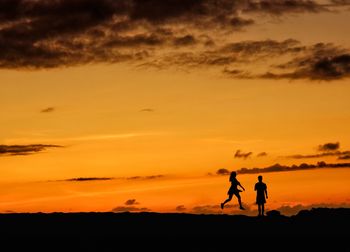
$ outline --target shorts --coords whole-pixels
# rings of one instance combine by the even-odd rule
[[[231,187],[228,191],[227,194],[230,195],[234,195],[239,196],[239,192],[243,192],[242,191],[236,188]]]

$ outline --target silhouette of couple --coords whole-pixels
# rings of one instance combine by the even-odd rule
[[[264,204],[266,203],[266,199],[268,198],[267,192],[267,188],[266,184],[262,182],[262,178],[263,179],[261,175],[258,176],[258,181],[255,185],[254,189],[257,193],[256,198],[256,203],[258,206],[258,212],[259,212],[258,216],[264,216]],[[232,200],[233,194],[237,197],[239,205],[241,210],[245,210],[245,209],[242,205],[240,193],[243,190],[238,189],[238,185],[239,186],[245,191],[245,189],[236,178],[236,172],[232,171],[234,172],[231,172],[229,181],[232,182],[227,194],[230,196],[222,203],[221,204],[221,209],[223,209],[225,204]]]

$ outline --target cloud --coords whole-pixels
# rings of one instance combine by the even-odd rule
[[[80,182],[93,181],[101,181],[112,180],[116,178],[108,177],[77,177],[79,178],[74,178],[63,180],[60,181],[76,182]]]
[[[345,160],[350,159],[350,152],[348,152],[348,154],[341,156],[338,157],[339,160]]]
[[[341,6],[342,5],[347,6],[345,5],[350,5],[350,0],[331,0],[332,3],[336,5],[340,5]]]
[[[299,53],[305,51],[305,47],[301,46],[299,41],[292,39],[288,39],[281,41],[269,40],[245,41],[230,43],[226,43],[209,50],[207,49],[201,51],[181,52],[171,53],[158,60],[158,65],[171,65],[191,67],[223,67],[229,74],[229,67],[233,64],[236,66],[240,66],[244,67],[248,62],[252,64],[257,61],[267,60],[272,56],[278,57],[282,55]],[[233,75],[242,74],[244,71],[238,69],[230,73]]]
[[[330,151],[334,151],[338,150],[340,146],[339,142],[335,142],[337,143],[326,143],[318,146],[318,151],[326,151],[324,152]]]
[[[124,204],[128,206],[140,204],[135,200],[137,199],[130,199],[128,200],[124,203]]]
[[[246,210],[243,211],[239,209],[239,205],[232,201],[227,204],[222,211],[219,205],[204,205],[194,206],[190,212],[196,214],[222,214],[255,216],[258,214],[258,210],[255,204],[243,204]],[[265,211],[267,212],[273,210],[278,210],[281,214],[286,216],[290,216],[298,214],[302,210],[308,210],[314,208],[350,208],[350,203],[341,203],[337,204],[333,203],[318,203],[314,204],[305,205],[301,204],[293,205],[286,204],[281,206],[274,209],[269,209],[269,206],[267,204]]]
[[[240,151],[242,150],[237,150],[234,156],[236,158],[241,158],[246,159],[252,155],[254,153],[250,152],[244,153]]]
[[[244,207],[246,210],[243,211],[239,209],[239,205],[231,202],[226,205],[225,206],[224,210],[222,210],[219,204],[215,205],[202,205],[194,206],[191,210],[190,212],[196,214],[236,214],[249,215],[256,214],[256,211],[252,211],[250,205],[248,205],[244,203],[242,203]],[[233,201],[235,200],[234,198]]]
[[[339,142],[334,142],[336,143],[328,143],[322,144],[317,147],[317,150],[322,153],[313,154],[301,155],[303,154],[298,154],[287,156],[285,157],[289,158],[298,159],[319,158],[329,156],[334,156],[343,157],[347,155],[350,155],[350,151],[339,151],[340,146]]]
[[[36,144],[32,144],[30,145],[0,145],[0,156],[5,155],[11,156],[24,155],[30,155],[41,152],[45,151],[46,149],[53,148],[60,148],[64,146],[56,145],[52,145]]]
[[[347,78],[350,77],[350,50],[335,46],[330,43],[326,44],[322,43],[318,43],[311,46],[301,46],[297,40],[287,40],[286,41],[280,42],[273,41],[261,43],[256,43],[264,46],[253,47],[254,43],[246,43],[248,46],[246,51],[248,57],[254,52],[256,53],[255,60],[264,59],[268,60],[268,56],[276,55],[276,57],[289,54],[292,59],[285,63],[270,65],[267,71],[263,73],[256,73],[235,68],[226,67],[223,71],[224,74],[232,77],[244,79],[298,79],[321,80],[329,81]]]
[[[346,151],[342,152],[340,151],[336,151],[334,152],[326,152],[318,154],[308,154],[306,155],[298,154],[287,156],[286,156],[287,158],[298,159],[303,159],[316,158],[320,158],[330,156],[339,156],[346,155],[350,154],[350,151]]]
[[[187,210],[186,209],[184,205],[180,205],[176,207],[175,210],[179,212],[183,212]]]
[[[143,208],[139,208],[131,206],[119,206],[114,208],[110,211],[118,213],[123,212],[147,212],[151,211],[150,209],[142,207]]]
[[[263,168],[242,168],[236,171],[239,174],[255,174],[273,172],[293,171],[304,170],[318,169],[331,168],[350,168],[350,163],[337,163],[331,164],[333,163],[327,163],[323,161],[322,161],[315,164],[309,164],[303,163],[299,165],[294,165],[290,166],[278,164],[275,164],[271,166]]]
[[[256,23],[255,22],[253,19],[245,19],[238,16],[236,16],[231,19],[229,23],[236,29],[239,30],[245,27],[250,26]]]
[[[216,172],[217,175],[226,175],[230,174],[230,171],[224,168],[220,168],[222,169],[218,169]]]
[[[279,41],[271,40],[230,42],[229,36],[222,35],[231,32],[238,32],[257,23],[261,19],[260,14],[271,16],[280,16],[298,13],[317,13],[330,11],[329,7],[347,5],[348,0],[334,0],[329,4],[320,4],[316,1],[308,0],[219,0],[215,1],[207,0],[121,0],[117,1],[105,0],[63,0],[57,1],[35,0],[0,1],[0,50],[5,53],[0,54],[0,68],[15,69],[21,68],[30,69],[52,68],[83,65],[93,63],[123,63],[138,67],[164,69],[172,67],[184,70],[191,68],[212,68],[228,77],[246,79],[302,79],[331,81],[350,77],[350,53],[348,49],[343,49],[333,45],[320,43],[310,46],[304,46],[294,39]],[[265,70],[251,72],[246,66],[264,61]],[[276,65],[272,63],[272,59],[279,61]],[[255,19],[258,13],[259,20]]]
[[[196,44],[197,42],[194,36],[191,35],[190,34],[180,37],[174,39],[174,45],[179,46],[187,46]]]
[[[150,180],[157,179],[165,177],[165,175],[152,175],[148,176],[141,176],[123,177],[82,177],[72,178],[61,180],[54,180],[57,181],[78,182],[95,181],[99,181],[118,180]],[[135,199],[131,199],[126,202],[131,203],[133,202],[131,201],[136,201],[133,203],[138,204]],[[53,182],[55,181],[51,181],[49,182]]]
[[[265,13],[273,15],[281,15],[285,13],[295,13],[310,12],[315,13],[319,12],[328,11],[326,7],[319,4],[313,1],[305,0],[260,0],[256,1],[247,1],[248,3],[246,9],[243,11],[250,12],[254,12]]]
[[[139,208],[134,206],[141,204],[135,200],[137,199],[129,199],[123,204],[127,206],[119,206],[113,209],[112,208],[112,212],[149,212],[150,210],[150,209],[143,207]]]
[[[322,43],[318,43],[310,46],[305,46],[295,39],[287,39],[282,41],[271,40],[251,41],[244,41],[231,43],[227,43],[210,50],[191,51],[170,53],[149,63],[149,67],[156,67],[160,69],[165,67],[176,66],[180,68],[186,67],[207,69],[209,67],[219,70],[227,77],[243,79],[298,79],[321,80],[329,81],[347,78],[350,76],[350,53],[349,49],[341,48],[330,43],[326,44]],[[258,70],[249,70],[246,65],[253,64],[258,64],[259,62],[265,65],[264,69]],[[271,60],[272,56],[277,63],[272,64]]]
[[[39,112],[44,113],[50,113],[56,110],[55,109],[54,107],[49,107],[44,109],[43,109]]]
[[[256,78],[275,79],[299,79],[322,80],[329,81],[347,78],[350,77],[350,56],[349,52],[344,54],[337,54],[320,57],[319,55],[315,55],[307,56],[303,58],[298,58],[294,59],[286,64],[296,66],[295,70],[291,72],[281,73],[275,73],[269,72],[256,76]],[[284,66],[287,68],[287,65]]]
[[[159,179],[165,177],[165,175],[151,175],[149,176],[135,176],[125,178],[128,180],[148,180]]]
[[[257,154],[257,157],[264,157],[268,155],[266,152],[261,152]]]
[[[193,207],[191,212],[195,213],[196,214],[218,214],[222,213],[222,211],[219,205],[219,204],[217,205],[201,205]],[[227,208],[232,208],[232,206],[230,205],[228,205]]]
[[[91,63],[141,62],[145,60],[158,60],[160,49],[171,50],[178,52],[178,47],[185,47],[207,43],[212,40],[201,41],[196,35],[201,34],[207,36],[218,31],[235,31],[252,25],[256,22],[248,15],[252,13],[279,15],[294,13],[309,12],[313,13],[327,11],[326,7],[311,0],[274,0],[264,1],[240,0],[236,1],[222,0],[213,1],[209,0],[121,0],[117,1],[105,0],[63,0],[57,1],[35,0],[0,1],[0,48],[3,53],[0,56],[0,68],[27,68],[34,69],[81,65]]]
[[[313,208],[349,208],[350,206],[350,204],[346,203],[334,204],[336,203],[319,203],[317,204],[313,204],[307,205],[299,204],[291,206],[292,205],[282,205],[281,207],[274,209],[276,210],[280,212],[281,212],[281,214],[288,216],[292,216],[297,214],[302,210],[309,210]]]
[[[154,112],[155,110],[151,108],[144,108],[146,109],[141,109],[140,112]]]

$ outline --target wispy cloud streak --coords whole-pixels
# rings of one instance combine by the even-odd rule
[[[0,156],[13,156],[26,155],[30,155],[42,152],[50,148],[60,148],[64,146],[56,145],[36,144],[31,144],[29,145],[0,145]]]

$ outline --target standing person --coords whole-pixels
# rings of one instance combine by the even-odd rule
[[[264,205],[266,202],[267,197],[268,199],[267,188],[266,184],[262,182],[263,178],[260,174],[258,177],[258,181],[260,181],[255,184],[255,186],[254,190],[257,191],[256,202],[258,205],[258,209],[259,213],[258,216],[264,216]],[[265,198],[266,195],[266,200]]]
[[[246,209],[242,206],[240,194],[238,193],[242,192],[242,191],[238,189],[238,185],[239,186],[245,191],[245,189],[244,188],[236,178],[236,172],[231,172],[229,181],[231,182],[231,186],[227,194],[229,195],[228,199],[227,199],[222,203],[221,204],[221,209],[223,209],[225,204],[231,200],[234,194],[238,199],[239,205],[240,205],[240,209],[244,210]]]

